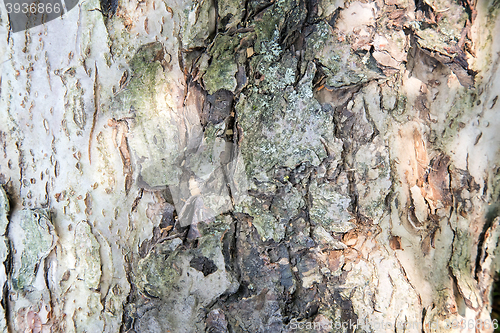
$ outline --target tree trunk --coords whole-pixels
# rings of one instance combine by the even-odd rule
[[[0,11],[0,144],[0,230],[5,230],[5,246],[0,246],[2,294],[0,331],[14,332],[493,332],[490,318],[493,277],[499,266],[500,139],[497,95],[500,90],[500,6],[497,0],[415,0],[341,1],[337,0],[159,1],[85,0],[61,17],[23,32],[10,33],[5,7]]]

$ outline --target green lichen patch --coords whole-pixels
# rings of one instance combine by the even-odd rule
[[[201,223],[196,226],[200,232],[201,236],[200,240],[203,239],[213,241],[218,238],[220,239],[229,229],[232,222],[232,218],[228,215],[219,215],[210,223]],[[203,251],[204,255],[209,255],[204,252]],[[209,237],[216,237],[213,239]],[[209,247],[212,248],[214,247]]]
[[[155,68],[157,68],[157,63],[159,63],[163,60],[164,56],[164,49],[162,44],[157,42],[146,44],[141,46],[134,55],[130,62],[130,67],[133,73],[143,73],[150,72],[154,75],[156,73]],[[151,73],[147,76],[150,77]]]
[[[216,9],[213,0],[203,0],[197,1],[187,2],[184,10],[180,13],[182,25],[181,34],[181,40],[184,49],[189,49],[206,46],[210,36],[214,33],[216,21]]]
[[[286,227],[274,216],[270,210],[270,206],[268,198],[263,198],[251,197],[235,207],[235,211],[245,213],[253,217],[252,224],[257,230],[262,239],[273,239],[277,241],[281,240],[285,235]]]
[[[18,218],[12,222],[13,225],[9,232],[16,232],[14,245],[14,249],[17,253],[14,258],[13,264],[12,283],[14,288],[18,290],[22,290],[30,286],[33,282],[40,266],[43,260],[47,257],[54,247],[57,239],[48,210],[40,209],[31,210],[27,209],[19,212]]]
[[[181,246],[182,242],[178,237],[155,245],[145,258],[140,260],[134,270],[134,277],[139,291],[147,297],[153,297],[161,299],[165,304],[169,304],[174,306],[173,312],[177,314],[177,320],[184,309],[190,308],[190,311],[197,311],[196,304],[206,306],[224,292],[233,287],[233,280],[225,268],[224,257],[221,251],[222,247],[221,240],[223,234],[226,230],[229,221],[220,219],[212,225],[200,225],[202,235],[198,239],[198,249],[186,249]],[[173,325],[172,318],[161,318],[162,321],[168,320]]]
[[[473,267],[475,266],[475,262],[473,262],[472,250],[474,241],[470,233],[462,227],[467,225],[462,221],[463,226],[456,230],[453,245],[454,250],[449,265],[452,272],[457,282],[459,289],[467,304],[476,309],[480,303],[480,297],[477,293],[475,288],[476,284],[474,277]],[[460,221],[462,218],[458,217]]]
[[[456,138],[458,132],[462,130],[465,126],[464,120],[467,123],[474,111],[475,95],[471,94],[469,90],[460,88],[455,95],[450,93],[449,100],[453,103],[450,103],[450,108],[447,112],[447,123],[442,124],[442,134],[437,138],[438,142],[443,144],[451,142]]]
[[[312,82],[315,72],[315,66],[311,62],[306,73],[295,89],[291,84],[295,76],[287,63],[294,64],[295,60],[285,57],[282,63],[261,68],[265,78],[261,86],[251,88],[248,96],[242,96],[236,107],[239,118],[239,123],[243,131],[243,139],[241,143],[241,150],[245,163],[247,175],[251,177],[265,178],[268,171],[277,166],[294,167],[301,162],[308,161],[317,166],[327,156],[321,138],[333,143],[333,123],[331,115],[322,111],[320,104],[313,98],[312,87]],[[274,94],[266,94],[267,90]]]
[[[279,52],[271,50],[264,55],[254,57],[251,62],[251,67],[260,78],[256,84],[259,92],[269,94],[269,93],[281,95],[286,95],[285,88],[294,85],[296,79],[297,59],[289,54],[284,55],[280,62],[277,63],[272,60],[278,55],[273,55],[272,52]],[[307,94],[307,84],[310,83],[305,80],[303,85],[299,86],[299,89],[302,88],[302,92]],[[291,95],[292,102],[296,100],[295,96]]]
[[[164,55],[163,46],[159,43],[152,43],[141,46],[130,62],[131,79],[125,88],[113,100],[111,109],[112,115],[118,118],[133,118],[128,143],[140,166],[140,178],[143,186],[156,187],[177,183],[180,172],[178,157],[181,153],[181,147],[182,139],[177,116],[171,107],[169,97],[170,84],[168,80],[169,76],[164,70]]]
[[[336,184],[330,183],[319,184],[315,179],[310,185],[309,191],[312,202],[309,212],[311,221],[322,226],[327,231],[332,232],[345,233],[354,227],[354,223],[350,222],[353,218],[353,216],[348,209],[352,200],[347,195],[342,192]]]
[[[297,74],[298,60],[291,54],[282,52],[277,42],[265,41],[260,53],[251,58],[250,64],[253,74],[253,83],[240,98],[236,106],[238,122],[243,134],[240,147],[248,178],[257,180],[256,191],[265,191],[261,182],[269,182],[273,177],[273,170],[277,167],[293,168],[302,163],[315,166],[319,165],[327,156],[324,144],[335,142],[333,119],[331,114],[324,111],[319,103],[314,97],[312,89],[312,82],[316,72],[316,67],[313,62],[305,64],[303,76],[298,81]],[[290,220],[304,205],[303,192],[278,182],[273,186],[268,186],[267,193],[275,198],[270,202],[258,196],[253,197],[235,209],[253,217],[252,223],[263,239],[273,239],[278,242],[285,236],[286,226]]]
[[[274,61],[282,51],[279,45],[280,36],[297,29],[305,19],[306,15],[306,12],[301,1],[293,0],[278,0],[268,8],[254,20],[255,24],[256,39],[255,46],[255,51],[262,55],[274,57]]]
[[[225,89],[233,92],[236,88],[237,82],[235,76],[237,70],[237,66],[231,56],[215,60],[215,62],[209,66],[204,76],[204,80],[207,91],[211,94],[215,93],[219,89]]]
[[[238,70],[235,57],[235,52],[241,39],[237,36],[223,35],[218,35],[215,39],[209,53],[212,57],[212,62],[208,67],[203,77],[204,84],[209,94],[214,94],[218,89],[225,89],[231,91],[235,90],[237,83],[235,75]]]
[[[120,114],[126,116],[130,116],[130,112],[135,113],[136,119],[138,123],[151,117],[158,108],[160,106],[157,99],[158,95],[164,97],[160,90],[163,86],[165,82],[165,77],[162,63],[164,60],[164,51],[161,43],[150,43],[140,47],[130,62],[130,80],[124,90],[118,94],[114,100],[113,111],[118,113],[118,119]]]
[[[174,249],[179,245],[177,238],[157,245],[145,258],[139,261],[137,272],[137,285],[139,289],[154,297],[166,297],[175,290],[174,288],[179,281],[182,273],[173,267],[178,267],[182,264],[182,259],[178,254],[178,250]]]
[[[278,60],[282,53],[293,41],[293,36],[301,30],[307,17],[307,10],[304,2],[295,0],[279,0],[272,5],[257,16],[254,21],[255,25],[256,40],[254,47],[256,52],[261,55],[269,62]]]
[[[217,1],[218,11],[219,18],[221,23],[225,25],[226,29],[235,28],[240,22],[243,17],[244,11],[241,9],[245,7],[245,2],[240,0],[220,0],[222,1]]]
[[[437,51],[448,56],[453,56],[450,52],[451,48],[459,42],[463,30],[468,19],[468,15],[465,8],[459,0],[442,0],[438,1],[426,1],[431,7],[433,12],[438,14],[436,19],[436,24],[432,24],[428,19],[424,18],[419,22],[414,22],[413,26],[418,37],[418,41],[419,45],[425,48]]]
[[[280,186],[272,200],[253,197],[240,205],[235,209],[253,217],[252,223],[258,231],[263,240],[273,239],[277,242],[281,241],[285,237],[286,226],[292,218],[299,214],[299,209],[305,206],[305,202],[301,193],[289,183],[288,184]]]

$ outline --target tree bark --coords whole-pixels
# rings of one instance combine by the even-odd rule
[[[499,119],[500,7],[497,0],[478,1],[384,0],[369,1],[309,0],[145,1],[87,0],[59,18],[26,31],[10,33],[5,7],[0,11],[0,182],[0,226],[6,244],[0,246],[0,283],[4,286],[0,311],[0,331],[9,332],[493,332],[491,313],[493,275],[499,268]]]

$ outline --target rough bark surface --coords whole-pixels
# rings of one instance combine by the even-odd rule
[[[499,182],[500,74],[500,3],[496,0],[387,0],[365,1],[319,0],[163,0],[85,0],[61,18],[25,32],[10,33],[5,8],[0,8],[0,228],[5,241],[0,243],[0,283],[3,287],[0,326],[2,332],[262,332],[396,332],[492,332],[490,325],[464,329],[447,326],[446,320],[489,321],[493,275],[500,268]],[[350,321],[364,325],[334,326]]]

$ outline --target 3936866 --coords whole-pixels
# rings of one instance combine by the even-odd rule
[[[14,13],[18,13],[29,14],[27,13],[36,14],[41,14],[45,13],[49,14],[54,13],[59,13],[62,11],[62,7],[60,3],[41,3],[43,2],[35,3],[31,3],[26,2],[22,3],[5,3],[8,14]]]

